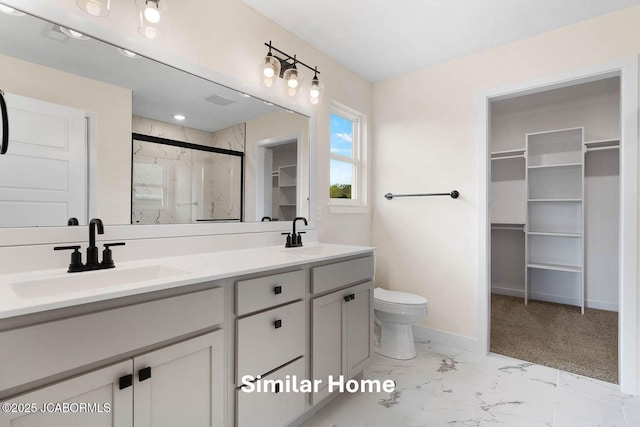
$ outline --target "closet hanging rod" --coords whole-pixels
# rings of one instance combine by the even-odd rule
[[[619,146],[615,145],[616,146],[611,146],[593,147],[587,147],[586,150],[587,152],[594,151],[608,150],[615,149],[619,149]]]
[[[396,197],[411,197],[434,196],[449,196],[454,199],[459,197],[459,192],[455,190],[452,191],[448,193],[433,193],[411,194],[398,194],[386,193],[384,197],[388,200],[390,200]]]

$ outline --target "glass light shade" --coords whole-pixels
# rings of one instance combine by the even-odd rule
[[[167,8],[167,0],[136,0],[136,4],[139,14],[139,23],[138,32],[149,39],[163,39],[165,34],[164,28],[164,24],[166,20]]]
[[[276,87],[278,84],[281,66],[279,60],[271,55],[267,55],[262,63],[261,68],[261,82],[262,86],[269,88]]]
[[[311,86],[309,90],[309,100],[312,105],[316,105],[319,103],[322,92],[322,87],[318,79],[314,77],[314,78],[311,83]]]
[[[77,0],[76,3],[79,8],[85,12],[93,16],[102,17],[108,16],[110,12],[110,6],[111,0]]]
[[[287,96],[292,97],[296,97],[299,95],[303,82],[303,78],[302,74],[295,68],[288,68],[283,74],[283,79],[285,83],[284,87],[284,91]]]
[[[4,5],[5,4],[0,4],[0,12],[10,15],[15,16],[23,16],[26,14],[11,7]]]

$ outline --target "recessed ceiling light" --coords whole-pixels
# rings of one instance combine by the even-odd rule
[[[238,92],[241,97],[249,98],[252,96],[250,95],[242,92]]]
[[[26,14],[13,8],[5,5],[4,4],[0,4],[0,12],[2,12],[9,15],[16,16],[23,16]]]
[[[104,17],[109,15],[110,11],[110,6],[111,0],[77,0],[76,3],[79,8],[85,12],[93,16],[100,17]]]
[[[60,30],[66,35],[74,39],[83,40],[87,40],[91,38],[75,30],[60,26]]]
[[[137,54],[128,50],[121,48],[117,48],[118,51],[123,55],[129,58],[138,58],[140,55]]]
[[[185,116],[181,114],[177,114],[173,116],[175,120],[182,121],[186,119],[186,116]]]

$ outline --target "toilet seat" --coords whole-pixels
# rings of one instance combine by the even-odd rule
[[[427,299],[423,297],[413,294],[404,292],[394,291],[387,290],[382,288],[376,287],[374,290],[374,300],[387,304],[414,305],[427,305]]]

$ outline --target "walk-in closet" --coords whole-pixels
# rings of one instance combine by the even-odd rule
[[[619,158],[620,132],[620,78],[614,77],[493,102],[491,106],[490,144],[491,156],[491,270],[492,309],[491,351],[617,383],[617,336],[620,193]]]

